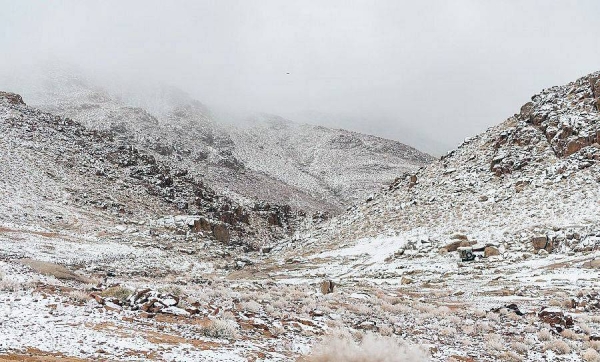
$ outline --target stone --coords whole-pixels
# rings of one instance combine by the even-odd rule
[[[223,224],[216,224],[213,228],[213,236],[214,236],[216,240],[225,243],[229,243],[231,237],[229,229]]]
[[[449,238],[452,240],[468,240],[468,237],[464,234],[459,233],[455,233]]]
[[[17,94],[13,93],[0,91],[0,98],[3,98],[7,100],[9,104],[21,105],[25,105],[25,104],[21,96]]]
[[[574,322],[571,316],[565,315],[562,311],[550,310],[544,309],[538,313],[538,316],[541,321],[548,324],[552,327],[559,333],[566,329],[572,328],[574,326]]]
[[[521,107],[520,112],[520,117],[522,120],[529,121],[531,117],[531,113],[534,107],[534,106],[533,102],[528,102]]]
[[[592,91],[594,98],[599,98],[600,96],[600,79],[596,79],[598,78],[594,79],[591,79],[591,83]]]
[[[600,269],[600,259],[595,259],[584,263],[583,266],[583,268],[592,269]]]
[[[329,294],[333,292],[335,285],[336,284],[332,281],[330,280],[326,280],[321,282],[320,287],[322,294]]]
[[[484,250],[484,257],[488,257],[500,255],[500,251],[496,248],[492,246],[486,246]]]
[[[448,244],[441,249],[446,249],[446,252],[453,252],[457,250],[460,246],[461,242],[460,240],[456,241],[455,241]]]
[[[536,251],[543,249],[548,252],[551,252],[553,248],[553,242],[545,235],[537,235],[539,236],[534,236],[531,241],[534,249]]]

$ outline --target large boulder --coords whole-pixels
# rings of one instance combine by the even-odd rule
[[[500,251],[496,247],[490,246],[486,246],[484,250],[484,257],[488,257],[500,255]]]
[[[25,104],[21,96],[17,94],[13,93],[0,91],[0,99],[4,99],[8,101],[8,103],[9,103],[17,105],[25,105]]]
[[[231,235],[229,230],[226,225],[222,224],[215,224],[213,228],[213,235],[217,241],[219,241],[225,243],[229,243],[231,238]]]
[[[532,239],[532,245],[535,251],[544,250],[548,252],[551,252],[553,248],[553,242],[545,235],[537,235],[539,236],[534,236]]]

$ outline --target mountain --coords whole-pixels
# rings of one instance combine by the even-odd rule
[[[59,68],[40,76],[45,80],[24,92],[31,95],[33,105],[49,112],[71,118],[92,129],[113,131],[166,162],[180,164],[199,175],[208,185],[243,202],[255,200],[288,205],[311,213],[324,211],[335,214],[391,182],[399,175],[412,172],[433,160],[431,156],[398,142],[348,131],[300,124],[276,116],[260,115],[241,122],[225,120],[215,117],[207,107],[175,88],[153,85],[137,91],[122,89],[114,95],[74,72]]]
[[[481,134],[467,140],[455,150],[424,168],[392,184],[389,189],[332,221],[330,227],[340,239],[381,236],[418,235],[443,243],[454,233],[463,233],[483,243],[508,244],[520,250],[529,247],[528,240],[536,234],[548,234],[559,249],[569,250],[574,242],[565,239],[565,235],[576,233],[583,238],[594,236],[599,230],[599,220],[596,216],[600,206],[597,201],[599,195],[598,178],[600,151],[600,117],[597,100],[600,95],[600,88],[594,85],[599,73],[594,73],[566,85],[549,88],[536,95],[520,109],[519,113]]]
[[[18,94],[0,92],[0,288],[0,360],[72,360],[325,361],[354,360],[417,361],[595,361],[599,358],[600,264],[599,175],[600,167],[600,75],[599,71],[568,84],[541,91],[504,122],[469,140],[441,159],[419,167],[428,157],[398,143],[345,131],[298,124],[270,115],[261,115],[233,127],[215,118],[205,106],[178,93],[159,93],[154,109],[129,102],[125,93],[116,97],[72,78],[49,99],[43,91],[35,101],[59,115],[28,106]],[[290,204],[335,209],[347,209],[329,218],[305,213]],[[363,193],[397,173],[394,181],[378,192]]]

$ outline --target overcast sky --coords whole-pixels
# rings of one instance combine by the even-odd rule
[[[207,105],[236,112],[261,111],[278,114],[301,121],[320,123],[372,133],[414,145],[426,151],[437,153],[455,146],[464,138],[480,132],[512,115],[535,93],[543,88],[568,82],[600,68],[600,1],[523,1],[398,1],[283,1],[226,1],[30,1],[0,0],[0,64],[5,72],[33,60],[59,60],[75,64],[91,72],[157,80],[180,87]]]

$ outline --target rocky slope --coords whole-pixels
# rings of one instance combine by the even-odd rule
[[[183,167],[175,168],[155,158],[151,153],[141,150],[115,130],[91,130],[68,118],[52,115],[27,106],[18,95],[1,92],[0,97],[1,156],[3,167],[0,174],[1,191],[4,201],[0,215],[4,221],[16,220],[27,223],[38,223],[41,219],[46,226],[51,226],[58,220],[77,217],[69,214],[98,213],[87,217],[92,220],[116,215],[150,222],[168,214],[188,215],[189,230],[196,232],[197,238],[208,237],[227,243],[242,243],[256,247],[285,237],[291,231],[293,215],[289,206],[268,205],[257,203],[250,206],[242,205],[206,186],[202,180]],[[96,230],[94,221],[90,225],[83,225],[84,229]]]
[[[167,163],[182,165],[200,177],[214,189],[227,193],[241,202],[259,199],[266,202],[284,204],[312,213],[322,211],[336,213],[352,203],[379,189],[401,174],[414,171],[433,160],[430,156],[397,142],[351,132],[298,124],[273,116],[252,119],[248,126],[240,126],[238,122],[217,121],[205,106],[176,89],[161,87],[149,88],[143,96],[133,92],[115,96],[74,73],[59,69],[44,75],[45,81],[25,91],[31,95],[32,104],[52,113],[71,118],[94,130],[110,130]]]
[[[354,240],[365,237],[402,235],[407,238],[429,240],[440,247],[444,246],[452,234],[461,233],[478,242],[505,246],[507,250],[532,250],[531,239],[537,236],[547,236],[556,251],[599,247],[595,234],[600,233],[598,172],[600,168],[600,125],[598,72],[566,85],[549,88],[536,95],[512,117],[481,134],[466,140],[460,147],[441,159],[409,176],[399,179],[386,190],[332,221],[324,239]]]
[[[339,206],[347,205],[360,201],[369,194],[377,191],[400,175],[407,174],[432,161],[432,157],[402,143],[349,131],[295,123],[277,116],[263,115],[250,119],[247,127],[237,127],[232,130],[231,137],[235,145],[234,155],[249,168],[262,171],[283,182],[303,190],[312,190],[316,193],[332,197]]]

